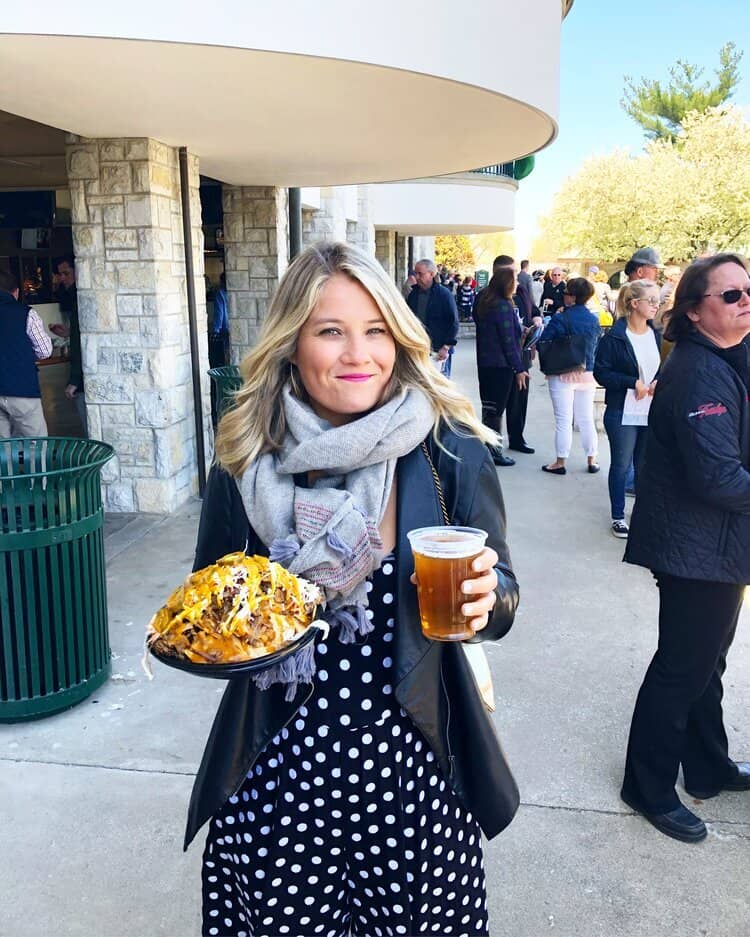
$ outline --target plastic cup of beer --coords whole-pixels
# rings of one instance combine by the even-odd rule
[[[414,557],[421,625],[425,638],[441,641],[461,641],[473,637],[474,633],[468,624],[469,619],[461,613],[461,606],[472,599],[461,591],[462,582],[478,576],[471,568],[473,562],[482,551],[488,534],[480,529],[457,526],[437,526],[416,529],[407,534]]]

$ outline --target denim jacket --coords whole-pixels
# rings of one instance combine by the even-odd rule
[[[564,336],[569,332],[573,334],[582,334],[586,336],[586,371],[594,371],[594,359],[601,332],[598,317],[584,305],[574,305],[553,316],[540,338],[540,342]]]

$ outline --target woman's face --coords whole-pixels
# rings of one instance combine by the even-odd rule
[[[660,303],[658,286],[654,285],[654,287],[649,289],[644,290],[643,294],[637,299],[630,299],[631,311],[643,319],[648,321],[653,319],[659,308]]]
[[[375,301],[359,283],[342,274],[335,274],[324,286],[318,303],[300,332],[296,351],[291,360],[297,367],[315,413],[335,426],[350,422],[379,405],[394,368],[396,356],[396,344]]]
[[[699,306],[692,312],[687,314],[694,323],[695,327],[720,347],[731,347],[739,343],[750,331],[750,296],[745,291],[750,285],[750,278],[743,268],[729,261],[713,269],[709,275],[709,284],[705,292],[712,295],[704,296]],[[736,302],[726,303],[720,294],[728,290],[741,290],[740,297]]]

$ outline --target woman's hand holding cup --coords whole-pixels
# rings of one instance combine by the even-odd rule
[[[496,601],[497,576],[494,567],[498,560],[497,552],[485,545],[487,534],[478,528],[443,526],[416,529],[408,534],[415,560],[415,573],[410,580],[417,585],[421,623],[425,637],[440,641],[457,641],[468,640],[488,625],[489,615]]]
[[[485,547],[472,564],[472,571],[478,574],[476,578],[472,578],[464,581],[461,586],[461,591],[466,595],[471,597],[471,601],[464,603],[461,610],[464,615],[469,619],[468,624],[475,633],[485,628],[489,620],[489,615],[496,602],[496,590],[498,583],[498,579],[495,567],[499,559],[497,552],[489,547]]]

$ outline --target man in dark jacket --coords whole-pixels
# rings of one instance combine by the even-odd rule
[[[444,362],[443,373],[450,376],[450,357],[457,342],[458,326],[458,314],[455,300],[450,291],[435,280],[436,265],[428,259],[419,261],[415,266],[415,276],[417,283],[407,298],[407,303],[425,328],[430,339],[432,351],[436,353],[439,361]]]
[[[52,342],[45,333],[41,320],[35,311],[18,300],[19,290],[15,277],[4,271],[0,271],[0,437],[23,436],[47,436],[47,428],[42,406],[40,388],[36,361],[52,354]]]
[[[550,280],[545,282],[541,302],[542,308],[545,314],[553,315],[561,311],[565,308],[564,298],[565,286],[562,269],[557,265],[550,271]]]

